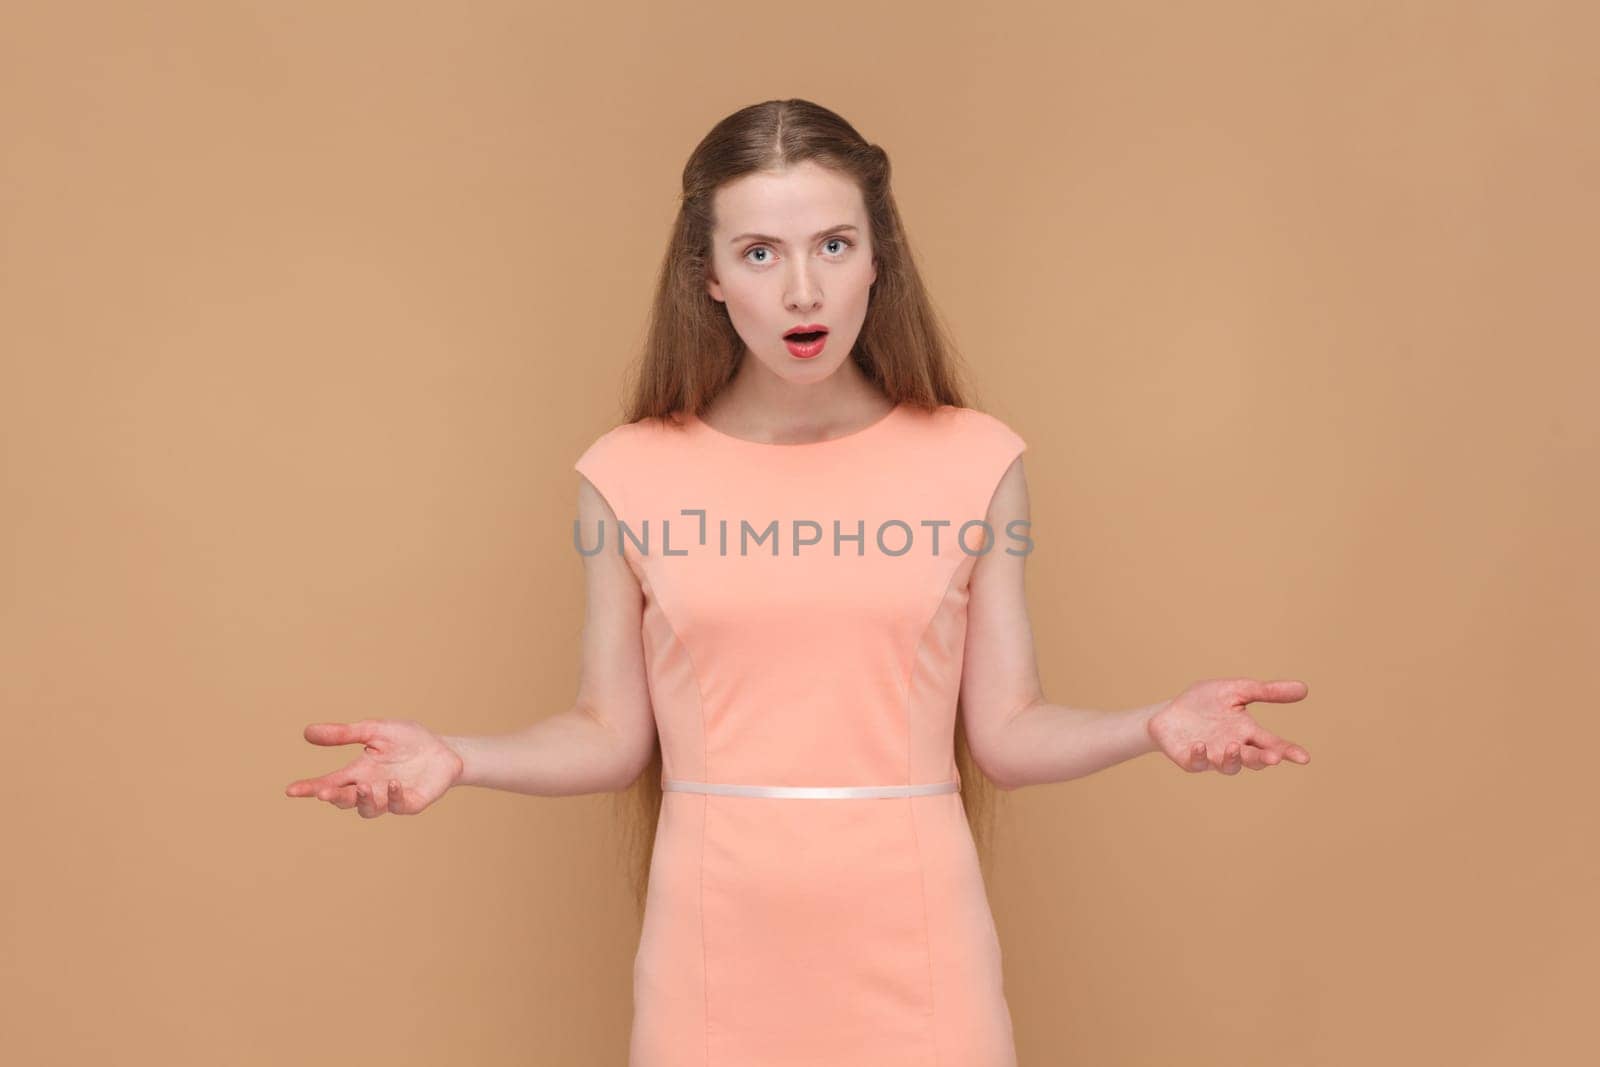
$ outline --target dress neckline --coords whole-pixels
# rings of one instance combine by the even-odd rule
[[[867,425],[841,435],[816,441],[794,442],[765,442],[748,439],[729,434],[712,426],[692,412],[685,412],[686,419],[709,435],[737,446],[755,449],[770,449],[787,450],[816,449],[860,440],[890,423],[906,405],[902,402],[896,404],[886,413]]]

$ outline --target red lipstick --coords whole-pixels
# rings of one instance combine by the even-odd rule
[[[793,327],[784,333],[786,345],[793,356],[802,359],[813,358],[820,353],[825,345],[828,332],[827,327],[817,324],[806,324]]]

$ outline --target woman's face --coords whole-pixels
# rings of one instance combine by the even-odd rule
[[[809,160],[782,171],[748,174],[719,188],[713,196],[714,227],[706,291],[725,305],[734,328],[759,363],[782,380],[804,385],[825,379],[847,360],[862,328],[876,271],[868,220],[860,191],[851,179]],[[783,335],[797,327],[822,327],[828,330],[820,351],[811,357],[788,346]]]

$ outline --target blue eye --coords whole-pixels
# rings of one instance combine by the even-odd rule
[[[833,237],[824,239],[823,246],[842,244],[847,248],[853,246],[853,242],[843,237]],[[766,245],[756,245],[746,250],[742,258],[748,259],[756,251],[771,252]],[[756,260],[757,265],[764,264],[768,260]],[[838,253],[834,253],[835,257],[842,255],[842,251]]]

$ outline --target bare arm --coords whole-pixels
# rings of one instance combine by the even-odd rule
[[[643,595],[636,575],[616,550],[618,525],[612,509],[595,487],[580,476],[578,515],[586,546],[592,543],[597,525],[605,523],[605,549],[584,559],[586,582],[586,615],[582,634],[579,688],[573,705],[511,734],[491,736],[446,736],[444,741],[462,757],[464,767],[457,783],[543,796],[560,796],[617,791],[634,781],[651,758],[656,732],[647,681],[642,634]]]
[[[987,519],[997,538],[992,549],[976,560],[971,577],[961,694],[969,746],[980,769],[1003,789],[1012,790],[1026,785],[1066,781],[1158,749],[1146,729],[1150,719],[1166,702],[1120,711],[1078,709],[1047,703],[1042,692],[1025,595],[1025,559],[1022,545],[1006,531],[1027,529],[1007,524],[1029,521],[1030,510],[1025,476],[1020,456],[1003,475],[991,502]]]

